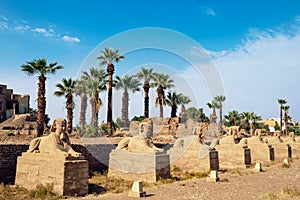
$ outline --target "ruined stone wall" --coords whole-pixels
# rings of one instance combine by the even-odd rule
[[[28,144],[0,144],[0,183],[10,184],[14,184],[15,180],[16,173],[17,157],[22,155],[22,152],[26,152],[28,150],[29,146]],[[89,173],[91,176],[94,172],[98,172],[102,171],[107,170],[107,164],[103,164],[98,160],[89,152],[85,146],[78,144],[72,144],[72,148],[76,151],[81,153],[89,163]]]
[[[0,182],[2,182],[6,184],[9,183],[14,183],[16,171],[17,157],[20,156],[21,156],[22,152],[28,151],[27,150],[29,146],[30,145],[25,145],[17,144],[19,145],[13,144],[0,144]]]

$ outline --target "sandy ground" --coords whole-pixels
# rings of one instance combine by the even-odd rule
[[[205,178],[199,179],[190,179],[185,181],[175,182],[170,184],[166,184],[149,188],[144,188],[144,191],[146,191],[147,197],[140,199],[159,200],[197,200],[234,199],[244,199],[242,200],[251,199],[300,199],[300,196],[293,196],[283,193],[284,188],[295,189],[300,193],[300,160],[294,160],[291,164],[289,168],[283,168],[281,163],[277,163],[273,165],[263,167],[263,172],[258,173],[251,169],[245,169],[228,171],[224,173],[220,172],[219,175],[221,181],[216,183],[207,182]],[[69,198],[72,199],[90,199],[113,200],[135,199],[137,198],[128,198],[128,192],[117,194],[106,194],[97,196],[91,195],[80,198]]]

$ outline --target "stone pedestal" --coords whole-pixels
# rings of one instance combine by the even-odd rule
[[[257,172],[262,172],[262,166],[260,162],[259,162],[255,164],[255,166],[254,170]]]
[[[244,160],[245,166],[246,168],[250,168],[251,166],[251,152],[249,148],[245,147],[244,150]]]
[[[121,178],[127,180],[134,181],[151,182],[155,182],[161,178],[170,178],[170,159],[168,154],[159,152],[153,153],[137,153],[129,152],[125,150],[114,150],[110,153],[108,177]]]
[[[44,185],[49,184],[53,184],[53,189],[57,194],[62,195],[70,196],[77,195],[84,195],[88,193],[88,162],[81,157],[77,157],[65,156],[56,154],[36,153],[23,153],[17,160],[17,164],[16,179],[15,184],[22,186],[28,189],[35,189],[37,185],[41,184]]]
[[[142,197],[146,197],[146,192],[143,191],[143,189],[142,182],[135,181],[137,182],[133,182],[132,189],[133,190],[129,191],[128,197],[134,197],[138,198]]]
[[[207,182],[218,182],[219,180],[218,174],[218,170],[211,170],[209,177],[207,178]]]

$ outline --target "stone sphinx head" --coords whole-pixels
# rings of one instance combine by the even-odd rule
[[[56,118],[53,123],[50,129],[50,132],[53,132],[59,136],[61,140],[65,139],[66,135],[65,135],[67,124],[66,120],[63,118]]]
[[[146,122],[141,122],[139,125],[139,135],[137,136],[145,138],[149,138],[153,137],[153,123],[151,119],[150,121]]]

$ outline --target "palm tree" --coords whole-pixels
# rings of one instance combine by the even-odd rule
[[[144,83],[143,82],[143,87],[145,95],[144,100],[144,114],[145,118],[149,118],[149,92],[150,86],[151,84],[149,82],[154,79],[154,75],[153,68],[146,68],[142,67],[140,72],[136,75],[139,80],[143,79]]]
[[[107,80],[106,81],[107,74],[106,74],[104,69],[98,69],[94,67],[92,67],[89,72],[85,71],[81,72],[83,74],[81,79],[85,82],[87,88],[87,92],[91,98],[90,101],[92,109],[92,114],[91,123],[97,134],[98,128],[98,117],[100,106],[102,105],[102,101],[99,97],[99,93],[105,90],[106,90],[106,86]]]
[[[251,112],[243,112],[241,116],[242,116],[242,118],[244,121],[245,125],[245,129],[247,133],[250,133],[250,122],[252,114]]]
[[[216,118],[217,118],[215,109],[219,109],[219,104],[214,100],[210,103],[205,104],[211,109],[212,109],[212,114],[210,116],[210,123],[216,123]]]
[[[280,104],[280,133],[282,136],[282,116],[283,104],[284,106],[287,102],[287,100],[283,99],[278,99],[278,103]]]
[[[282,110],[284,110],[284,115],[285,129],[285,135],[288,135],[288,128],[289,130],[288,125],[288,113],[290,106],[282,106]]]
[[[234,110],[232,111],[231,111],[227,114],[229,115],[225,115],[225,120],[226,118],[229,122],[231,126],[236,126],[238,123],[240,119],[240,115],[239,115],[238,111]]]
[[[139,88],[141,85],[138,80],[135,76],[130,76],[126,75],[123,77],[116,76],[117,81],[116,84],[116,89],[120,89],[122,88],[124,90],[122,100],[122,104],[121,119],[120,126],[127,128],[129,127],[128,111],[129,97],[128,90],[131,90],[134,94],[134,92],[139,91]]]
[[[179,105],[180,104],[179,95],[174,92],[170,93],[172,92],[168,92],[166,101],[167,105],[171,107],[171,118],[177,117],[176,112],[177,114],[177,105]]]
[[[257,125],[257,121],[262,120],[261,116],[256,115],[253,111],[251,114],[251,117],[250,117],[252,121],[252,127],[253,133],[255,133]]]
[[[87,85],[83,79],[81,77],[81,79],[76,81],[75,89],[75,93],[76,95],[81,97],[80,114],[80,119],[79,123],[80,127],[84,127],[86,124],[86,119],[87,101],[88,100],[87,93],[87,89],[88,91]]]
[[[191,99],[187,96],[184,95],[180,93],[179,95],[178,93],[179,99],[179,101],[181,105],[181,110],[180,114],[181,120],[182,123],[186,123],[186,112],[185,105],[189,104],[191,101]]]
[[[113,62],[118,62],[125,58],[124,57],[119,55],[119,50],[114,50],[109,48],[105,48],[105,49],[101,51],[102,55],[96,58],[102,62],[100,62],[100,66],[107,65],[108,81],[108,98],[107,117],[107,124],[109,128],[109,135],[111,135],[113,134],[112,125],[112,95],[113,79],[114,67]]]
[[[43,135],[45,122],[46,98],[45,96],[46,92],[46,87],[45,89],[46,81],[47,77],[45,76],[48,74],[55,74],[56,71],[63,68],[63,66],[59,65],[57,65],[57,62],[51,63],[47,66],[47,59],[43,58],[44,59],[39,59],[31,61],[26,63],[21,66],[21,70],[25,72],[30,76],[36,74],[38,75],[39,82],[38,85],[38,104],[37,125],[37,136],[39,137]]]
[[[222,95],[218,95],[220,96],[217,96],[214,98],[215,102],[216,100],[219,106],[220,118],[220,123],[219,121],[220,125],[220,130],[223,135],[223,129],[222,124],[223,126],[222,119],[222,115],[223,103],[226,99],[226,97]]]
[[[64,79],[66,78],[62,79],[62,83],[55,84],[57,85],[55,86],[59,89],[58,90],[54,92],[54,95],[58,97],[65,96],[66,100],[67,117],[68,121],[67,130],[70,135],[72,132],[73,126],[72,128],[73,120],[73,114],[74,104],[73,97],[73,93],[75,93],[75,87],[76,81],[72,80],[72,78],[66,79]]]
[[[160,118],[163,118],[163,106],[167,105],[166,104],[166,100],[164,91],[165,89],[174,87],[173,82],[175,82],[171,79],[170,79],[169,75],[165,74],[156,73],[155,72],[154,81],[152,84],[152,86],[158,87],[157,90],[157,96],[155,104],[160,106]]]

